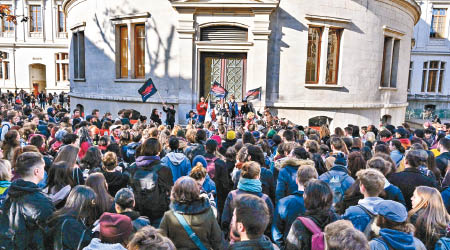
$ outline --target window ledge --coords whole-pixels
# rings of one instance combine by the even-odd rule
[[[310,84],[306,83],[304,84],[305,88],[343,88],[343,86],[338,84]]]
[[[139,79],[123,78],[117,78],[119,79],[115,79],[114,82],[125,83],[145,83],[146,80],[144,79]]]
[[[73,81],[78,82],[86,82],[86,78],[74,78]]]
[[[395,87],[379,87],[379,90],[393,91],[397,91],[397,88]]]

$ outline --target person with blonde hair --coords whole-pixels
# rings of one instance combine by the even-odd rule
[[[435,188],[424,186],[417,186],[411,199],[413,208],[408,213],[410,222],[416,226],[415,236],[419,239],[426,245],[427,249],[434,249],[435,244],[440,238],[445,236],[450,222],[450,215],[448,214],[439,191]]]
[[[142,228],[136,233],[133,236],[128,244],[127,249],[132,250],[150,250],[154,249],[163,250],[176,250],[176,248],[172,242],[169,238],[163,236],[158,230],[151,226],[147,226]]]
[[[8,192],[8,190],[11,184],[12,174],[11,165],[9,161],[4,159],[0,159],[0,208],[2,208],[3,204],[6,199]]]

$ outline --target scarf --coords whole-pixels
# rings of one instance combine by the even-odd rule
[[[158,156],[138,156],[136,160],[136,165],[139,167],[141,167],[149,165],[153,162],[155,161],[159,161],[160,159],[160,157]]]
[[[242,176],[239,180],[238,186],[237,186],[239,190],[255,193],[261,193],[262,191],[262,184],[260,180],[258,179],[252,179],[242,178]]]

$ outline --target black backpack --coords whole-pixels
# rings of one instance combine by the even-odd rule
[[[202,144],[198,144],[200,145],[195,146],[195,148],[194,148],[189,152],[188,153],[187,157],[189,158],[191,162],[196,157],[194,156],[201,155],[205,155],[206,153],[205,146]]]
[[[146,215],[156,214],[162,211],[168,210],[170,201],[170,195],[171,187],[159,181],[158,171],[162,169],[165,166],[158,164],[149,170],[144,168],[138,168],[133,176],[134,190],[136,197],[137,206],[140,212]]]

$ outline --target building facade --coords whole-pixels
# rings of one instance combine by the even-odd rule
[[[0,33],[0,51],[1,55],[0,78],[0,89],[4,92],[7,90],[13,91],[23,89],[30,92],[38,92],[42,91],[50,93],[59,92],[63,91],[68,92],[70,87],[69,79],[68,40],[68,34],[66,28],[66,19],[62,7],[62,0],[1,0],[0,4],[8,6],[12,15],[17,16],[17,24],[6,21],[6,18],[1,18]]]
[[[161,108],[161,101],[175,105],[178,113],[178,121],[183,122],[188,111],[194,109],[199,97],[208,95],[211,84],[217,81],[227,88],[240,102],[248,90],[262,87],[262,100],[253,102],[255,108],[267,106],[281,117],[285,117],[296,123],[314,126],[326,121],[332,126],[345,126],[350,123],[360,125],[377,124],[382,120],[396,124],[403,122],[406,108],[408,69],[413,28],[420,16],[419,6],[412,0],[321,0],[309,1],[287,0],[171,0],[97,1],[65,0],[63,6],[68,18],[69,39],[71,39],[70,55],[71,107],[77,106],[89,112],[96,108],[113,112],[123,108],[133,108],[148,116],[153,108]],[[137,91],[147,78],[152,78],[160,95],[155,95],[144,104]]]
[[[448,12],[450,7],[450,0],[424,0],[416,2],[420,5],[422,11],[421,18],[415,27],[414,33],[415,45],[411,52],[410,73],[408,85],[408,99],[409,105],[407,115],[408,118],[430,119],[432,115],[438,115],[442,118],[446,119],[450,119],[450,72],[449,68],[450,60],[449,22],[450,20]]]

